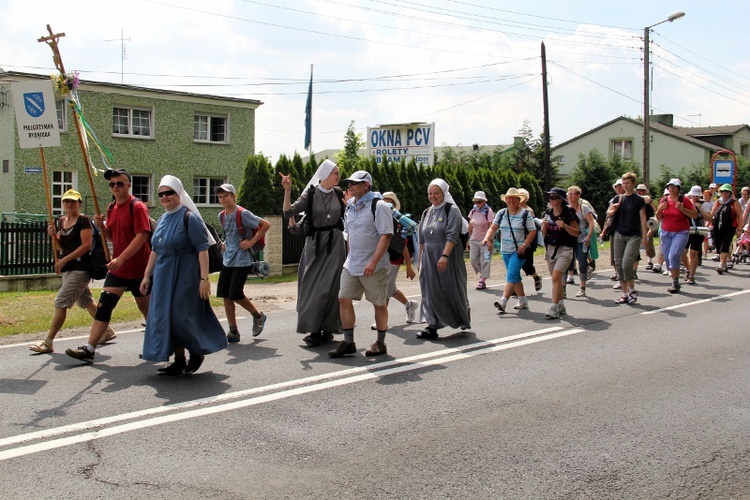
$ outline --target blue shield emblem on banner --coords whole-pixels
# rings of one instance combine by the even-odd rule
[[[23,97],[24,105],[27,113],[31,116],[35,118],[42,116],[45,110],[45,106],[44,97],[42,92],[31,92],[27,93],[24,93]]]

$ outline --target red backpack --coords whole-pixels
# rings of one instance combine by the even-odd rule
[[[242,207],[238,205],[235,214],[235,220],[237,228],[242,238],[242,239],[246,239],[246,232],[243,225],[242,221],[241,212],[246,210]],[[262,251],[265,247],[265,235],[260,238],[252,248],[253,252],[258,252]],[[226,210],[222,210],[219,216],[222,227],[224,227],[224,218],[226,214]],[[252,229],[251,238],[259,231],[259,227],[257,227]]]

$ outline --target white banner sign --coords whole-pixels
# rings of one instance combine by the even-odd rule
[[[60,139],[56,106],[52,81],[40,81],[17,83],[12,83],[11,88],[13,95],[20,148],[24,149],[44,147],[60,147]]]
[[[376,157],[379,164],[385,156],[389,163],[400,163],[403,159],[408,163],[413,157],[417,164],[434,165],[434,123],[416,123],[412,124],[387,125],[367,129],[367,145],[368,155]]]

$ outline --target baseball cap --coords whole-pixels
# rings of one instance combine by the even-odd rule
[[[371,174],[364,170],[359,170],[354,172],[351,176],[344,180],[348,182],[358,183],[365,182],[372,185],[372,179]]]
[[[217,194],[221,191],[227,192],[236,195],[236,189],[233,185],[228,183],[225,183],[215,188],[214,189],[214,193]]]
[[[77,201],[81,202],[82,198],[79,192],[75,190],[71,189],[64,193],[61,199],[62,201],[69,200]]]
[[[132,177],[127,170],[126,170],[122,168],[117,168],[119,169],[107,169],[104,174],[104,179],[108,180],[113,176],[121,175],[125,175],[128,179],[129,182],[132,182]]]

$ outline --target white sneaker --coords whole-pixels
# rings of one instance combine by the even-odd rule
[[[514,307],[514,309],[518,310],[529,309],[528,304],[528,299],[524,300],[519,300],[517,304]]]
[[[576,293],[575,297],[586,297],[586,290],[583,288],[582,288]]]
[[[548,311],[545,316],[549,319],[558,319],[560,316],[558,306],[554,305],[553,304]]]
[[[372,331],[377,331],[377,327],[376,323],[372,323],[370,327]],[[387,325],[386,330],[390,329],[389,328]]]
[[[564,304],[560,303],[559,305],[558,303],[558,312],[560,316],[568,314],[567,313],[566,308]]]
[[[417,310],[417,303],[414,301],[410,301],[408,305],[405,306],[406,314],[406,322],[409,323],[414,323]]]

